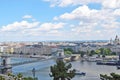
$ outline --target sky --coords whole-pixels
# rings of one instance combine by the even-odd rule
[[[120,36],[120,0],[0,0],[0,41],[52,41],[62,41],[66,40],[65,41],[94,40],[108,40],[111,38],[115,39],[113,38],[117,35]]]

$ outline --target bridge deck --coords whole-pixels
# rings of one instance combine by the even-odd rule
[[[31,63],[44,61],[51,60],[53,58],[48,58],[50,59],[39,59],[30,61],[26,61],[17,63],[9,64],[10,65],[13,67],[16,66],[27,64]]]

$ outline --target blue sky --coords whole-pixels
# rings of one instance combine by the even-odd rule
[[[107,40],[116,36],[114,35],[120,35],[119,30],[120,32],[120,1],[118,0],[10,0],[12,1],[6,0],[1,0],[0,3],[0,30],[0,41],[36,41],[63,40],[71,40],[69,41],[76,40]]]

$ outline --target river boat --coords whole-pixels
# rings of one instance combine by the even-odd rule
[[[82,72],[78,70],[76,70],[75,75],[79,75],[84,76],[87,74],[84,72]]]
[[[113,66],[118,65],[118,61],[116,60],[112,61],[114,60],[110,60],[108,61],[99,61],[95,64],[100,65],[109,65]]]
[[[120,66],[117,66],[117,69],[120,69]]]

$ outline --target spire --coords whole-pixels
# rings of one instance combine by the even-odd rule
[[[116,34],[115,40],[118,40],[118,36]]]
[[[117,35],[116,36],[114,42],[115,46],[116,45],[120,43],[120,41]]]
[[[110,42],[110,44],[113,44],[113,41],[111,37]]]

